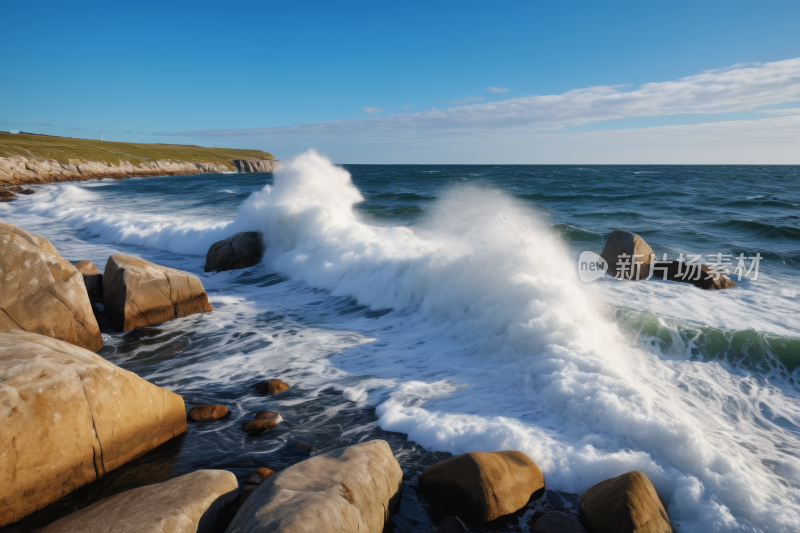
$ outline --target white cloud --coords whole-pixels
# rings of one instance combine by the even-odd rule
[[[385,112],[385,110],[380,108],[374,107],[365,107],[361,110],[365,113],[372,114],[377,113],[381,113]]]
[[[487,86],[486,90],[493,93],[508,93],[509,89],[508,88],[488,87]]]
[[[761,113],[773,115],[789,115],[796,114],[800,113],[800,108],[792,108],[788,109],[784,109],[762,110],[757,111]]]
[[[648,83],[630,90],[620,86],[599,86],[573,90],[559,95],[529,96],[499,101],[381,117],[300,124],[292,126],[245,129],[229,129],[182,132],[173,135],[205,137],[284,138],[288,136],[319,138],[332,137],[368,138],[373,141],[376,137],[453,139],[486,134],[519,135],[537,131],[563,129],[567,127],[629,117],[654,117],[670,115],[731,112],[752,109],[760,106],[781,104],[800,100],[800,58],[777,62],[708,71],[674,81]]]

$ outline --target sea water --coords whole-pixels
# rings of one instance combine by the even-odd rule
[[[244,478],[258,465],[279,470],[308,456],[294,444],[301,442],[323,451],[377,437],[389,441],[410,483],[426,467],[455,453],[521,449],[542,468],[548,490],[574,508],[578,495],[595,483],[634,469],[644,472],[654,484],[678,532],[744,531],[797,532],[800,516],[800,166],[515,166],[335,165],[312,150],[288,162],[275,174],[232,174],[114,179],[35,186],[36,194],[0,205],[0,219],[47,237],[67,260],[91,260],[102,270],[110,253],[125,253],[198,275],[215,311],[121,334],[106,329],[102,357],[184,397],[187,407],[211,402],[229,406],[232,416],[210,424],[191,424],[187,433],[21,523],[22,528],[37,527],[104,496],[202,468],[224,468]],[[600,252],[610,231],[626,229],[641,235],[661,258],[729,256],[748,258],[749,273],[730,291],[703,291],[690,285],[656,280],[633,282],[605,278],[586,284],[578,277],[578,255],[585,250]],[[204,256],[211,244],[241,231],[262,231],[267,248],[263,263],[245,270],[203,273]],[[259,410],[278,410],[285,422],[267,434],[254,439],[240,429]],[[292,385],[288,392],[272,397],[257,396],[251,385],[274,377]],[[528,530],[522,520],[512,530]]]

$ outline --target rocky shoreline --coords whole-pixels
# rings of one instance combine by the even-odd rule
[[[231,414],[226,405],[196,405],[187,412],[183,398],[118,367],[95,353],[102,345],[97,318],[111,323],[117,331],[133,330],[198,313],[213,312],[199,277],[122,254],[111,255],[102,273],[89,261],[67,262],[46,238],[0,221],[0,421],[0,442],[5,453],[0,454],[0,527],[8,526],[186,432],[189,424],[213,424]],[[581,495],[576,513],[569,514],[538,505],[546,496],[546,477],[532,459],[520,451],[469,452],[431,465],[416,480],[407,481],[388,443],[376,438],[321,453],[301,443],[295,445],[309,457],[276,472],[261,465],[240,485],[232,472],[210,466],[167,480],[118,493],[67,515],[39,530],[50,533],[78,531],[215,532],[239,533],[263,531],[384,532],[400,530],[393,517],[410,493],[440,510],[431,532],[497,531],[496,524],[514,518],[534,533],[675,532],[655,488],[643,473],[634,470],[596,484]],[[206,272],[245,268],[259,262],[264,248],[259,234],[242,233],[213,245],[207,254]],[[270,432],[284,423],[279,412],[259,411],[240,430],[251,437],[269,438]],[[286,394],[292,384],[271,378],[251,385],[260,396]]]
[[[40,159],[20,156],[0,157],[0,189],[11,186],[68,181],[79,181],[92,179],[113,178],[117,179],[138,176],[164,176],[232,172],[248,173],[257,172],[272,172],[276,170],[279,162],[275,160],[262,160],[234,159],[228,164],[166,160],[147,161],[135,165],[126,160],[120,161],[119,165],[108,164],[104,162],[71,159],[66,163],[60,163],[53,159]]]

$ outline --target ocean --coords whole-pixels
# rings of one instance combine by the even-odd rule
[[[18,524],[29,531],[104,496],[203,468],[226,468],[244,480],[257,465],[279,470],[308,456],[295,443],[303,443],[324,451],[378,437],[389,441],[411,486],[422,469],[455,453],[514,449],[527,453],[542,469],[552,505],[575,513],[578,496],[591,485],[631,470],[643,471],[655,486],[678,532],[748,531],[789,532],[800,528],[800,166],[670,166],[336,165],[312,150],[288,162],[275,174],[228,174],[112,179],[33,186],[36,194],[0,204],[0,219],[48,238],[68,261],[91,260],[102,270],[110,253],[125,253],[198,275],[215,311],[120,334],[105,328],[102,357],[184,397],[187,407],[211,402],[228,406],[233,414],[217,423],[190,424],[188,432]],[[744,259],[749,270],[734,289],[713,292],[662,280],[634,282],[604,278],[587,284],[578,277],[578,257],[584,250],[599,253],[613,229],[631,230],[644,238],[660,258],[701,255],[704,262]],[[263,231],[268,248],[262,263],[245,270],[203,273],[204,255],[213,243],[241,231]],[[433,524],[408,488],[397,522],[398,532],[425,531]],[[262,437],[248,437],[240,424],[260,410],[279,411],[285,422]],[[257,396],[251,385],[273,377],[291,384],[288,392],[274,397]],[[527,511],[502,529],[525,532]]]

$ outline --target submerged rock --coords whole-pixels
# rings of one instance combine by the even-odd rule
[[[199,278],[186,272],[161,266],[144,260],[121,254],[116,254],[109,257],[103,278],[104,307],[117,331],[125,331],[140,327],[155,325],[174,319],[213,310]]]
[[[16,521],[136,458],[187,430],[183,398],[108,362],[91,351],[49,337],[13,329],[10,333],[0,333],[0,474],[0,526]]]
[[[238,494],[238,484],[235,476],[230,472],[222,470],[199,470],[167,481],[130,490],[105,499],[67,516],[43,529],[41,533],[106,533],[112,531],[116,533],[212,533],[222,526]]]
[[[93,263],[87,260],[82,260],[74,264],[76,268],[82,275],[88,295],[92,303],[103,303],[103,298],[102,275]]]
[[[94,351],[99,350],[104,343],[87,293],[82,274],[71,264],[60,256],[56,249],[47,239],[7,223],[0,222],[0,332],[16,329],[42,334]]]
[[[246,268],[254,265],[260,261],[263,255],[264,250],[263,235],[257,232],[241,232],[221,241],[215,243],[208,249],[204,268],[204,272],[217,271],[215,272]]]
[[[677,282],[689,283],[701,289],[708,290],[721,290],[736,287],[736,283],[734,282],[723,273],[717,271],[712,267],[708,265],[696,263],[689,264],[679,261],[655,261],[653,268],[653,278],[659,278]]]
[[[632,471],[614,478],[603,481],[587,489],[581,497],[579,503],[579,510],[591,533],[674,533],[674,529],[654,487],[646,475],[638,471]]]
[[[285,383],[279,380],[269,380],[267,381],[263,381],[256,384],[255,388],[258,393],[264,395],[271,395],[278,394],[287,390],[290,386]]]
[[[530,529],[531,533],[587,533],[586,530],[580,522],[568,514],[558,511],[550,511],[541,516]]]
[[[262,433],[270,430],[276,427],[282,420],[279,414],[277,417],[269,418],[255,419],[242,425],[243,430],[249,433]]]
[[[527,455],[518,451],[504,451],[488,453],[468,453],[451,458],[433,465],[424,471],[419,477],[419,489],[426,498],[443,506],[460,517],[477,522],[486,522],[514,512],[525,506],[533,494],[544,490],[544,480],[540,469]]]
[[[209,404],[207,405],[194,406],[189,412],[187,416],[190,420],[197,422],[201,422],[215,420],[225,417],[229,414],[229,410],[226,406]]]
[[[398,500],[402,486],[402,472],[387,443],[381,440],[373,440],[312,457],[283,470],[264,481],[238,511],[226,533],[307,531],[317,533],[349,533],[358,531],[365,533],[381,533]]]
[[[615,230],[609,236],[603,250],[600,255],[608,264],[608,273],[612,276],[622,279],[637,280],[646,279],[650,273],[650,269],[653,255],[653,250],[641,237],[634,233],[622,230]],[[634,262],[642,264],[634,266]]]

